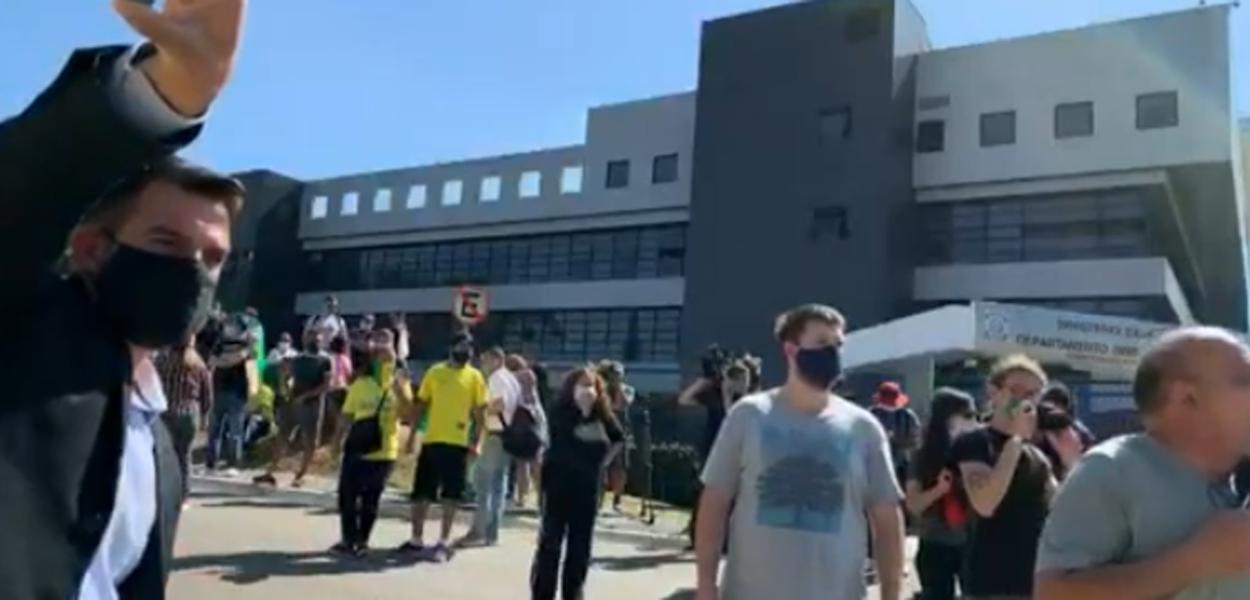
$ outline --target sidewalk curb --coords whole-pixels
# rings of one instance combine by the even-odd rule
[[[191,478],[191,489],[195,492],[235,497],[256,497],[313,508],[337,509],[335,494],[327,491],[270,487],[230,478],[194,475]],[[676,535],[618,529],[599,525],[594,533],[598,539],[643,545],[659,550],[681,549],[686,546],[686,538]],[[388,518],[407,519],[409,514],[409,503],[402,496],[389,492],[383,497],[380,508],[380,515]],[[537,531],[539,524],[538,518],[524,515],[506,514],[503,523],[504,527],[528,529]]]

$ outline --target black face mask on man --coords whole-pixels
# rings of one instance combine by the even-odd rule
[[[824,389],[830,389],[837,381],[841,375],[840,346],[830,345],[817,348],[800,348],[795,354],[795,363],[799,377],[815,388]]]
[[[212,305],[217,283],[204,265],[198,260],[162,255],[124,244],[119,242],[94,279],[94,285],[99,304],[111,322],[129,342],[141,347],[154,349],[170,346],[185,338],[205,323]]]

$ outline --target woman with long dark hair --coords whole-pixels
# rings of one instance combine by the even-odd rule
[[[558,585],[564,600],[580,600],[590,562],[593,532],[599,504],[601,485],[606,468],[623,445],[624,434],[611,409],[604,383],[592,366],[573,370],[567,375],[548,414],[550,445],[544,456],[541,480],[541,525],[531,576],[532,600],[555,600]],[[561,548],[565,549],[561,570]]]
[[[975,402],[967,393],[948,388],[941,388],[935,392],[930,407],[930,418],[924,429],[921,445],[916,452],[905,485],[907,509],[918,518],[919,547],[915,562],[922,589],[921,598],[925,600],[954,600],[962,566],[966,524],[965,503],[960,494],[956,471],[950,467],[948,455],[953,439],[964,432],[977,427]]]

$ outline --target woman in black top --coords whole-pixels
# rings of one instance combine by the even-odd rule
[[[552,600],[556,598],[557,580],[564,600],[580,600],[590,562],[592,538],[605,468],[623,445],[624,434],[610,409],[604,383],[592,367],[575,370],[568,374],[548,414],[550,445],[544,456],[541,479],[541,526],[531,574],[532,600]],[[562,546],[567,545],[561,578],[559,577]]]
[[[960,573],[962,569],[967,517],[966,502],[960,495],[956,472],[950,468],[950,448],[955,437],[977,426],[975,402],[968,394],[948,387],[936,390],[930,405],[931,414],[905,483],[906,507],[917,518],[919,546],[915,561],[922,591],[918,598],[925,600],[954,600]]]

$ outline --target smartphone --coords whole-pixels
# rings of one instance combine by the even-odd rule
[[[1006,414],[1013,417],[1017,415],[1023,407],[1025,403],[1024,400],[1017,398],[1011,398],[1004,407]]]

